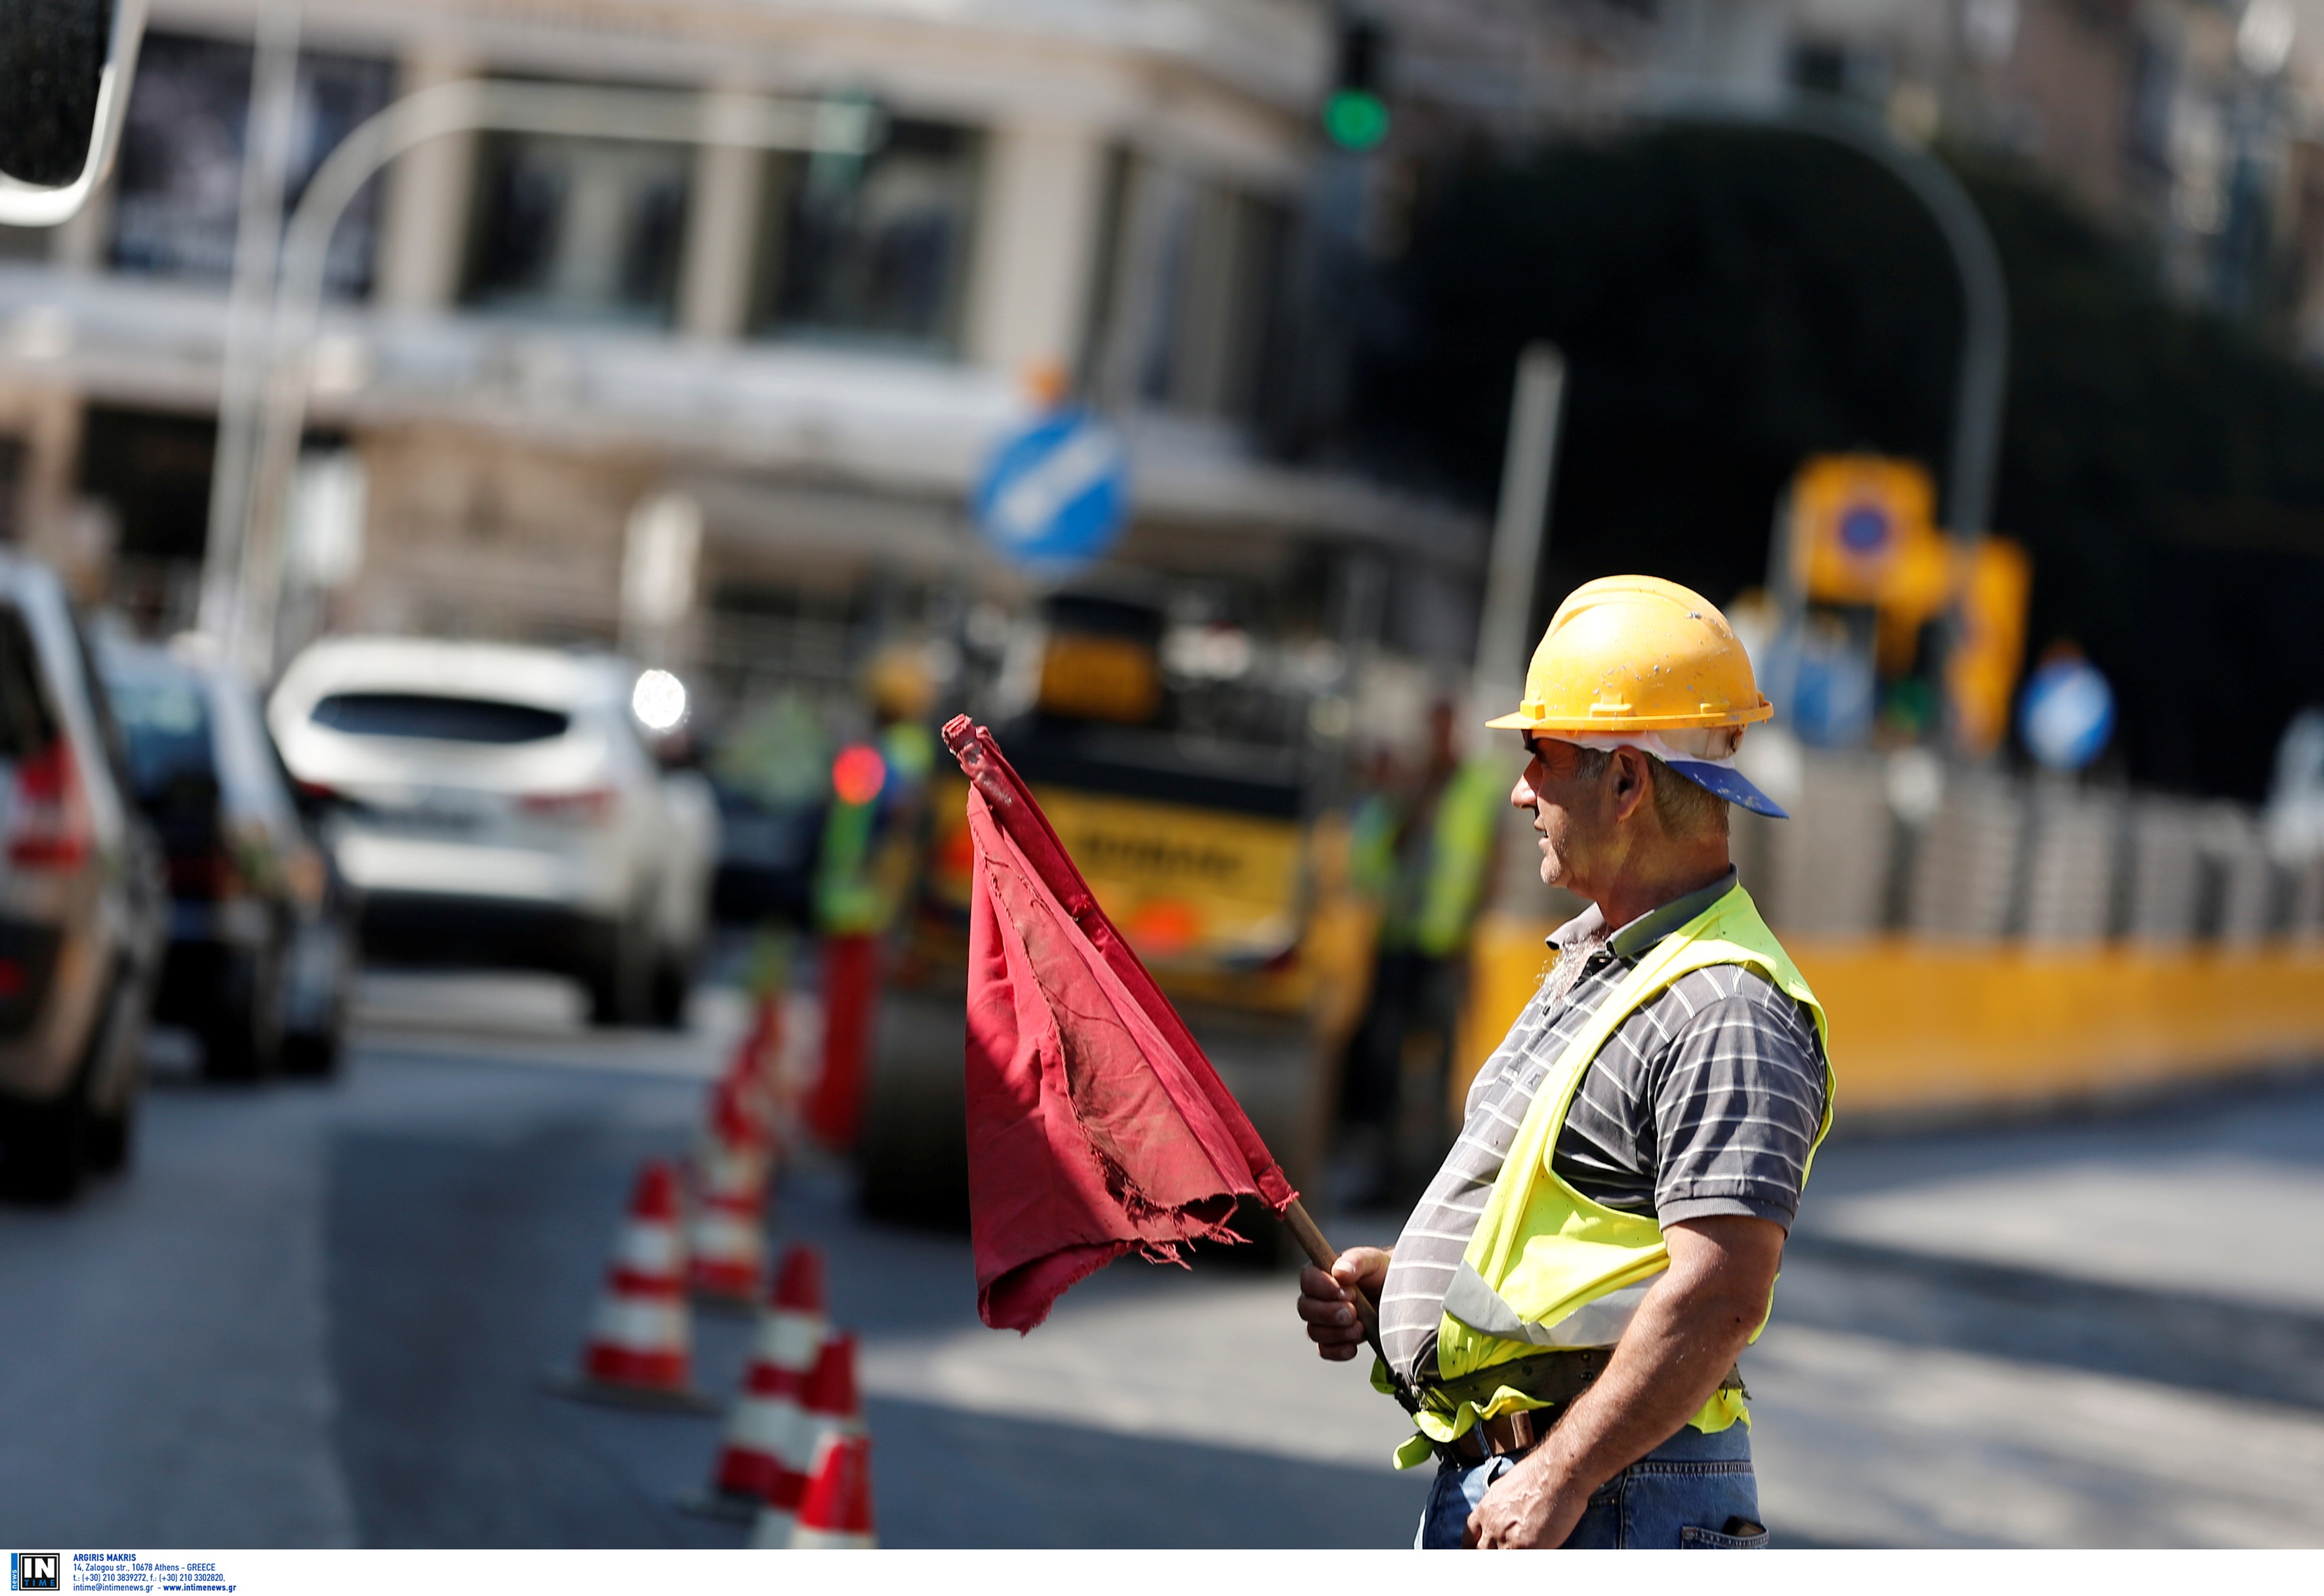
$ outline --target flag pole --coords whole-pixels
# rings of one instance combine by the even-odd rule
[[[1315,1267],[1329,1275],[1339,1256],[1298,1199],[1295,1196],[1279,1216]],[[1360,1288],[1351,1284],[1342,1285],[1354,1306],[1371,1349],[1383,1363],[1387,1361],[1380,1340],[1377,1308]]]

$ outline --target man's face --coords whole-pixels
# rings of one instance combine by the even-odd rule
[[[1545,884],[1566,888],[1586,896],[1608,835],[1605,771],[1595,780],[1585,780],[1579,772],[1578,751],[1572,744],[1527,733],[1522,733],[1529,761],[1509,795],[1513,807],[1530,812],[1542,855],[1540,876]]]

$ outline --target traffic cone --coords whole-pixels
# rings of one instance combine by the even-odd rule
[[[798,1444],[782,1458],[755,1525],[752,1545],[760,1548],[789,1547],[821,1446],[829,1436],[861,1435],[863,1431],[854,1373],[854,1337],[844,1333],[829,1335],[822,1344],[814,1370],[805,1388],[800,1424],[794,1436]]]
[[[801,1403],[829,1330],[825,1310],[824,1261],[817,1249],[797,1243],[785,1251],[760,1324],[740,1397],[732,1409],[708,1495],[679,1504],[689,1510],[748,1521],[774,1493],[779,1474],[807,1453],[808,1431]]]
[[[779,1073],[785,1046],[784,1027],[785,993],[779,986],[763,992],[758,997],[746,1058],[750,1077],[772,1090]]]
[[[691,1227],[687,1274],[692,1291],[705,1298],[746,1309],[761,1290],[765,1255],[763,1216],[768,1164],[765,1154],[712,1130],[698,1149],[696,1164],[697,1198]]]
[[[791,990],[782,994],[780,1028],[771,1056],[770,1077],[779,1125],[784,1137],[795,1139],[800,1131],[806,1103],[822,1073],[824,1047],[824,1007],[819,994],[813,991]]]
[[[870,1438],[866,1435],[832,1434],[823,1441],[789,1544],[791,1549],[872,1549],[876,1547],[869,1468]]]
[[[778,1149],[779,1139],[775,1099],[764,1084],[764,1075],[756,1056],[745,1047],[739,1047],[735,1056],[712,1086],[706,1119],[708,1134],[769,1157]]]
[[[556,1388],[567,1395],[636,1406],[700,1407],[707,1405],[703,1394],[690,1388],[690,1324],[686,1291],[686,1262],[676,1176],[668,1163],[652,1159],[641,1167],[585,1351],[580,1378],[557,1380]]]

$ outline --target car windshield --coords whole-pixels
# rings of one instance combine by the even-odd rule
[[[571,717],[560,712],[504,701],[457,696],[392,692],[344,692],[324,697],[315,706],[309,718],[318,725],[356,735],[493,744],[516,744],[556,738],[567,732]]]
[[[189,678],[114,677],[107,683],[115,716],[126,737],[132,781],[140,798],[155,796],[180,777],[215,778],[215,755],[207,697],[199,684]]]

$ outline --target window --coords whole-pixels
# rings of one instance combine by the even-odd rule
[[[253,49],[247,42],[149,32],[142,46],[117,161],[112,262],[121,271],[223,281],[232,273],[239,213],[242,161],[253,69]],[[324,159],[354,127],[387,105],[393,89],[393,64],[372,58],[308,51],[300,60],[285,217]],[[355,297],[370,288],[378,199],[376,182],[358,193],[335,235],[327,264],[327,288],[334,293]]]
[[[890,124],[882,145],[865,158],[817,155],[771,161],[767,229],[752,326],[759,332],[924,352],[949,352],[957,347],[979,180],[981,139],[972,129],[899,120]]]
[[[125,736],[134,791],[142,801],[161,797],[172,784],[188,779],[214,780],[217,775],[207,697],[198,680],[189,676],[115,674],[107,680],[115,715]]]
[[[545,318],[664,326],[673,319],[693,155],[686,146],[529,134],[500,134],[485,139],[471,240],[466,301],[474,306]]]
[[[1233,420],[1247,420],[1255,410],[1262,352],[1280,247],[1281,219],[1277,207],[1214,184],[1194,188],[1167,237],[1162,302],[1141,384],[1143,396],[1191,414]]]
[[[208,503],[217,443],[215,423],[208,418],[91,406],[85,414],[78,487],[110,520],[115,535],[108,599],[129,616],[140,635],[164,635],[195,623],[200,568],[207,544]]]
[[[1138,155],[1118,158],[1109,192],[1087,357],[1093,388],[1111,401],[1142,401],[1189,414],[1240,421],[1255,418],[1283,254],[1286,219],[1279,204],[1220,184],[1204,182]]]
[[[117,522],[119,554],[135,558],[199,563],[207,547],[208,498],[217,446],[215,422],[199,417],[91,406],[85,423],[79,484],[84,494],[110,504]]]
[[[349,734],[505,745],[549,740],[563,735],[571,723],[566,714],[532,706],[464,697],[393,692],[347,692],[325,696],[309,715],[314,724]]]

